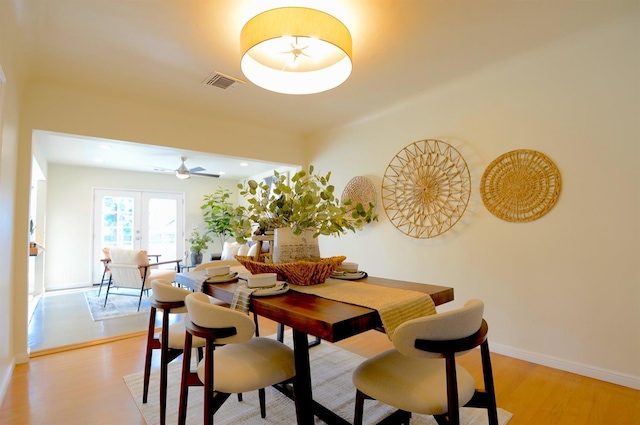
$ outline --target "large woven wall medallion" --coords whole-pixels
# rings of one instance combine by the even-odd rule
[[[510,222],[526,222],[535,220],[546,214],[557,202],[561,189],[561,177],[559,171],[551,159],[542,153],[532,150],[521,149],[508,152],[495,159],[486,169],[481,180],[480,190],[483,202],[487,209],[497,217]]]
[[[409,236],[416,238],[432,238],[445,232],[455,225],[462,216],[467,207],[471,191],[471,181],[468,167],[464,159],[456,149],[443,141],[429,139],[416,142],[405,147],[395,156],[386,169],[382,184],[382,202],[387,216],[396,228]]]

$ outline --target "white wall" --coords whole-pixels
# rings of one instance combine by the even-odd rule
[[[16,326],[16,321],[21,319],[21,310],[14,307],[14,295],[15,291],[13,283],[16,275],[26,274],[27,264],[28,222],[23,223],[23,227],[14,227],[14,217],[16,213],[16,204],[20,202],[28,204],[28,190],[24,196],[17,189],[19,127],[22,89],[24,82],[24,52],[19,44],[20,28],[13,18],[17,5],[12,2],[0,1],[0,63],[6,82],[1,88],[0,117],[0,402],[4,396],[15,362],[16,335],[22,331],[26,332],[26,322],[21,326]],[[15,243],[20,240],[24,240],[23,261],[13,262],[19,255],[15,255]]]
[[[98,168],[72,166],[57,164],[49,164],[47,183],[47,221],[45,261],[45,286],[47,290],[86,285],[91,282],[92,268],[101,266],[93,260],[92,244],[93,214],[93,190],[98,188],[103,189],[124,189],[183,193],[185,201],[185,236],[189,235],[196,225],[203,233],[205,226],[201,208],[203,197],[214,192],[219,187],[230,190],[236,195],[230,201],[237,202],[237,181],[233,180],[194,177],[186,180],[180,180],[171,174],[128,172]],[[220,242],[211,243],[205,257],[210,253],[221,252]]]
[[[432,239],[413,239],[396,230],[380,207],[380,221],[358,234],[320,240],[323,256],[343,254],[373,275],[452,286],[457,300],[446,308],[457,306],[472,298],[484,299],[493,350],[640,389],[640,205],[640,170],[638,166],[640,134],[640,21],[637,6],[635,14],[605,23],[512,58],[418,96],[413,100],[359,124],[315,138],[312,162],[322,172],[333,170],[333,180],[339,190],[355,175],[369,176],[379,188],[388,163],[403,147],[421,139],[436,138],[454,145],[466,159],[473,179],[471,203],[461,221],[446,234]],[[478,190],[480,178],[490,162],[501,154],[521,147],[545,152],[559,167],[564,185],[557,205],[545,216],[531,223],[514,224],[496,218],[484,207]]]
[[[17,157],[7,156],[15,167],[17,179],[15,186],[18,193],[29,193],[32,148],[32,134],[34,130],[41,130],[181,148],[224,155],[260,159],[288,164],[304,164],[306,160],[304,147],[295,136],[281,131],[259,127],[245,122],[240,117],[236,123],[228,120],[216,121],[206,112],[180,109],[171,104],[165,104],[128,97],[85,87],[30,81],[21,97],[22,103]],[[23,362],[28,360],[27,328],[28,285],[27,272],[27,255],[14,257],[10,266],[14,276],[11,285],[11,303],[13,311],[13,352],[16,358]],[[13,231],[22,231],[28,236],[28,196],[15,205],[13,211],[16,217],[25,217],[24,220],[12,220]],[[14,252],[27,252],[28,240],[26,235],[24,239],[15,239],[13,246]],[[46,248],[50,253],[53,248]]]

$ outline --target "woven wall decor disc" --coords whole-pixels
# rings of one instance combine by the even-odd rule
[[[371,180],[363,176],[356,176],[349,181],[342,193],[341,198],[341,202],[345,202],[348,198],[353,203],[350,205],[355,207],[358,203],[362,204],[366,209],[370,203],[375,205],[377,196],[375,185]]]
[[[468,167],[464,159],[456,149],[443,141],[429,139],[416,142],[405,147],[393,158],[386,169],[382,184],[382,200],[385,211],[392,224],[400,231],[414,238],[432,238],[445,232],[455,225],[462,216],[467,207],[471,190],[471,181]]]
[[[510,222],[526,222],[535,220],[546,214],[557,202],[561,189],[561,177],[559,171],[551,159],[542,153],[532,150],[521,149],[508,152],[495,159],[486,169],[481,180],[480,190],[483,202],[487,209],[497,217]]]

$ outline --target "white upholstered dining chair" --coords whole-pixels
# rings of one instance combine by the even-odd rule
[[[145,364],[143,384],[143,403],[147,403],[153,350],[160,350],[160,383],[159,387],[160,407],[160,425],[164,425],[166,421],[166,411],[168,364],[183,353],[185,329],[182,319],[187,310],[184,300],[191,292],[189,290],[176,287],[168,280],[154,279],[151,284],[153,298],[150,311],[145,358]],[[199,361],[202,357],[202,348],[205,344],[205,340],[195,337],[192,342],[192,348],[199,348]],[[162,311],[162,323],[159,337],[156,337],[155,328],[157,310]],[[176,318],[173,324],[169,324],[172,316]]]
[[[486,407],[490,425],[498,425],[496,401],[487,336],[488,327],[483,318],[484,303],[479,300],[471,300],[459,309],[407,321],[396,329],[393,336],[393,343],[395,347],[363,362],[353,373],[353,383],[357,389],[354,425],[361,425],[363,420],[363,408],[365,399],[374,399],[398,409],[393,415],[408,425],[412,413],[432,415],[439,425],[460,425],[459,406]],[[464,368],[456,365],[455,357],[476,347],[481,346],[481,354],[485,389],[477,389],[473,378]]]
[[[189,385],[204,385],[204,424],[212,424],[214,414],[232,393],[242,393],[257,390],[280,383],[290,382],[295,375],[294,353],[291,348],[273,339],[268,338],[254,337],[255,326],[253,322],[246,314],[213,304],[205,293],[192,293],[185,298],[188,314],[185,318],[185,337],[178,423],[184,425],[186,421],[186,413]],[[198,365],[197,377],[190,372],[190,348],[193,337],[200,337],[206,340],[204,359]],[[264,404],[264,391],[260,391],[261,408]],[[261,410],[261,416],[265,418],[265,412]]]

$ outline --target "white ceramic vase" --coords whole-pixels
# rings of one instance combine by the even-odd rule
[[[320,257],[318,239],[313,237],[314,229],[307,230],[299,235],[295,235],[290,227],[284,227],[275,229],[274,237],[273,260],[274,263],[282,263],[307,260],[319,261]]]

